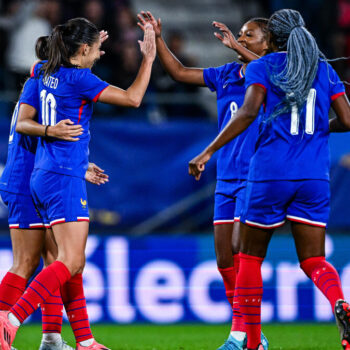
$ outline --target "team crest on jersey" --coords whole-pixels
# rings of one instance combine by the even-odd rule
[[[85,209],[87,204],[87,201],[82,199],[81,197],[80,203],[81,201],[82,208]]]

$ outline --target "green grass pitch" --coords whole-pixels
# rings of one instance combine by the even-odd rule
[[[93,332],[96,339],[113,350],[216,350],[227,337],[229,329],[228,325],[216,325],[184,324],[164,326],[148,325],[137,324],[139,325],[93,325]],[[341,349],[338,332],[335,325],[331,324],[270,324],[264,325],[263,330],[270,343],[269,350],[307,350],[311,349],[326,350],[332,350]],[[21,327],[14,344],[19,350],[38,350],[41,337],[41,330],[40,325],[32,325],[28,324]],[[74,345],[74,339],[69,327],[64,325],[63,331],[63,335],[70,345]]]

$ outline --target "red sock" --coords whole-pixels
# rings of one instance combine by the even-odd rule
[[[38,308],[41,303],[42,303],[68,280],[70,279],[70,273],[66,266],[61,261],[56,261],[49,266],[41,271],[27,288],[24,294],[10,310],[19,320],[21,323]]]
[[[78,274],[73,277],[61,288],[61,292],[62,298],[66,311],[69,320],[77,343],[81,342],[85,340],[93,338],[89,323],[86,305],[86,300],[84,295],[82,274]]]
[[[1,282],[0,287],[0,310],[4,310],[8,311],[15,304],[25,291],[27,280],[17,275],[10,272],[7,272]]]
[[[247,335],[248,342],[247,347],[251,349],[255,349],[259,345],[261,337],[261,303],[263,292],[263,285],[261,271],[261,265],[263,261],[263,258],[240,253],[240,266],[236,284],[235,296],[234,300],[239,302],[240,310],[241,314],[244,316],[245,328]]]
[[[42,333],[61,333],[62,328],[63,316],[63,304],[59,288],[53,294],[47,298],[43,304],[41,304],[42,316]]]
[[[319,256],[321,257],[315,257],[309,258],[301,262],[300,266],[306,274],[314,283],[317,287],[326,297],[329,301],[333,311],[336,301],[339,299],[344,299],[343,293],[339,276],[336,270],[330,263],[325,260],[325,257]]]
[[[244,321],[244,317],[241,313],[240,310],[239,303],[234,300],[233,305],[233,315],[232,322],[231,331],[237,331],[246,332],[245,327]],[[239,254],[234,254],[233,257],[234,263],[234,267],[236,274],[236,280],[235,286],[237,283],[237,278],[239,271],[240,260],[239,259]]]

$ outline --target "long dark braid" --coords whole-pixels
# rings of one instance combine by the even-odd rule
[[[274,111],[270,117],[271,119],[281,114],[289,111],[296,106],[299,112],[301,112],[317,73],[320,57],[324,57],[319,49],[315,39],[309,31],[305,28],[305,24],[301,14],[297,11],[289,9],[285,9],[275,12],[271,17],[268,24],[268,28],[271,34],[271,40],[277,47],[279,51],[287,50],[287,58],[286,67],[280,72],[276,72],[276,69],[270,69],[271,82],[282,90],[287,95],[281,103],[277,105]]]

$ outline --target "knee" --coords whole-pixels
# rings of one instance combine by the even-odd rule
[[[59,260],[62,262],[63,262],[70,272],[71,276],[73,276],[79,273],[82,273],[84,269],[85,265],[85,255],[81,256],[75,256],[70,258],[64,259],[60,259],[60,257],[57,259]]]
[[[33,274],[38,267],[40,262],[40,256],[32,256],[23,254],[20,258],[15,258],[12,266],[10,270],[10,272],[11,272],[22,277],[26,279],[29,279]]]

